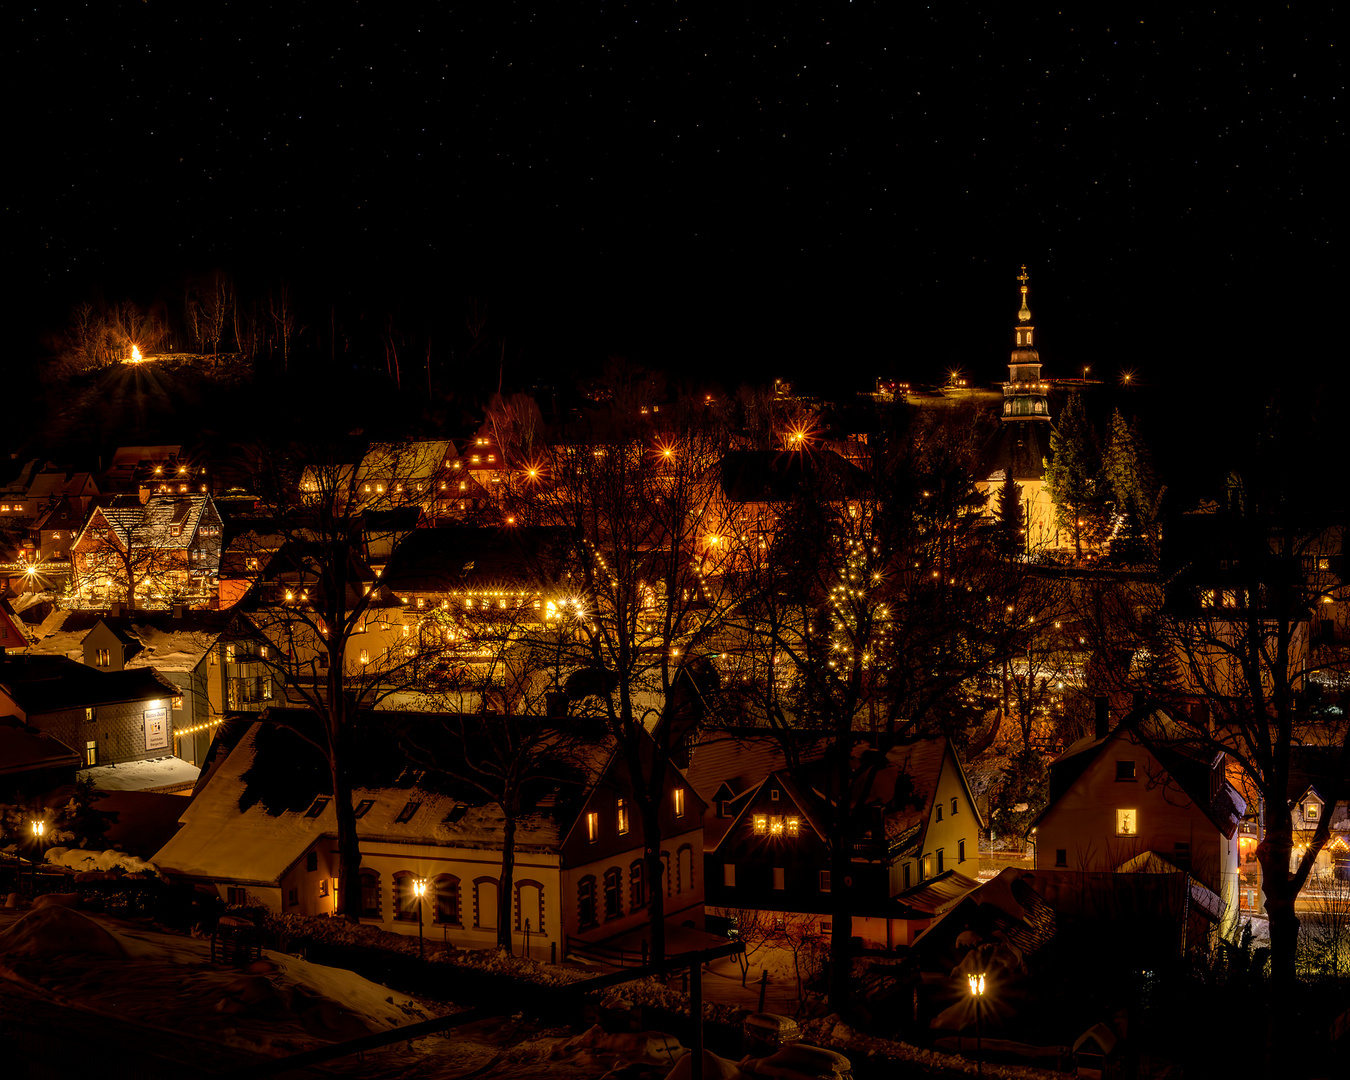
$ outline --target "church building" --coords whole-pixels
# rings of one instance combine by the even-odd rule
[[[1027,552],[1056,545],[1059,539],[1055,509],[1045,483],[1045,462],[1050,453],[1051,422],[1047,395],[1050,384],[1041,381],[1041,361],[1033,340],[1034,330],[1027,298],[1029,277],[1024,264],[1019,276],[1021,297],[1007,381],[1003,385],[1002,423],[983,456],[977,488],[988,497],[990,510],[997,514],[1000,491],[1009,475],[1016,486]]]

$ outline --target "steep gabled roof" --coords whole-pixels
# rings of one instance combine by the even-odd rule
[[[104,528],[111,529],[119,547],[125,551],[129,544],[139,549],[154,548],[162,550],[185,549],[189,547],[204,516],[216,517],[210,496],[206,494],[152,496],[144,505],[133,497],[118,497],[112,505],[96,508],[81,533],[77,546],[92,532]]]
[[[1034,829],[1109,746],[1129,734],[1149,751],[1173,780],[1226,838],[1232,838],[1246,809],[1245,801],[1233,786],[1224,778],[1215,791],[1211,792],[1211,779],[1218,764],[1217,752],[1208,759],[1197,758],[1193,749],[1180,742],[1168,742],[1165,733],[1176,726],[1173,720],[1159,709],[1141,708],[1128,715],[1103,738],[1085,738],[1073,744],[1050,765],[1050,797],[1047,805],[1031,824]]]
[[[729,827],[711,851],[716,853],[737,828],[760,804],[760,797],[766,787],[771,786],[781,791],[822,841],[828,842],[826,829],[820,817],[820,810],[825,801],[822,795],[813,789],[805,789],[796,784],[785,770],[774,770],[752,789],[736,799],[739,809]]]

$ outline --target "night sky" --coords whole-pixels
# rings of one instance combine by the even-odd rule
[[[242,282],[289,279],[317,297],[392,308],[428,326],[461,318],[468,297],[484,299],[521,373],[597,363],[610,354],[725,383],[786,373],[827,389],[869,387],[878,373],[930,381],[955,364],[989,382],[1002,378],[1017,299],[1015,273],[1026,262],[1046,375],[1135,373],[1200,400],[1239,363],[1315,382],[1343,365],[1344,346],[1331,335],[1344,290],[1332,180],[1345,154],[1340,26],[1326,5],[1231,5],[1129,17],[1030,11],[1037,5],[574,3],[558,4],[76,3],[47,0],[5,15],[13,88],[4,225],[31,339],[91,290],[148,301],[190,273],[222,267]]]

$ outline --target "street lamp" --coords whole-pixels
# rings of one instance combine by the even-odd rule
[[[423,877],[414,880],[413,886],[417,904],[419,935],[419,959],[424,960],[423,917],[423,898],[426,890],[427,882]]]
[[[33,839],[33,851],[30,857],[32,887],[34,895],[36,895],[36,875],[37,861],[41,848],[42,840],[45,830],[45,823],[41,820],[34,819],[31,823],[31,827]]]
[[[980,1011],[980,1004],[985,991],[985,975],[981,973],[967,976],[969,987],[974,1000],[977,1040],[977,1075],[982,1077],[982,1061]]]

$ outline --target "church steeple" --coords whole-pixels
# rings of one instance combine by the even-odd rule
[[[1026,267],[1023,263],[1018,279],[1021,283],[1020,289],[1021,295],[1021,306],[1018,312],[1018,318],[1019,326],[1016,332],[1016,344],[1030,346],[1032,342],[1031,312],[1027,300],[1029,276],[1026,271]]]
[[[1046,397],[1047,387],[1041,382],[1039,354],[1033,345],[1033,328],[1028,300],[1028,275],[1024,264],[1017,279],[1020,283],[1021,305],[1017,315],[1017,324],[1014,330],[1015,342],[1009,365],[1009,380],[1004,385],[1004,398],[1003,417],[1004,421],[1031,419],[1049,420],[1048,403]]]

